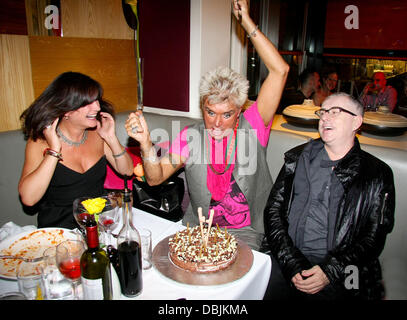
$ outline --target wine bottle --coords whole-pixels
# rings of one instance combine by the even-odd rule
[[[106,252],[111,264],[114,268],[118,276],[120,273],[119,263],[118,250],[114,247],[112,245],[108,245],[106,248]]]
[[[82,254],[80,262],[81,268],[81,277],[84,296],[84,300],[112,300],[113,296],[111,278],[110,261],[104,250],[99,247],[99,242],[97,225],[95,221],[89,221],[86,227],[88,249]]]
[[[142,276],[141,238],[139,233],[132,223],[132,196],[130,191],[125,183],[125,188],[123,192],[123,226],[118,235],[118,245],[119,267],[120,271],[119,276],[122,294],[128,297],[134,297],[138,295],[142,292],[143,285]]]

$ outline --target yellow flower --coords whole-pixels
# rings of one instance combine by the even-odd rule
[[[106,199],[99,197],[98,198],[90,199],[85,200],[81,202],[89,214],[96,214],[101,212],[105,206],[106,200]]]

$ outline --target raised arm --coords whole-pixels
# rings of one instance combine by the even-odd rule
[[[97,131],[99,135],[104,141],[104,152],[108,161],[113,167],[116,171],[123,175],[131,176],[133,173],[133,161],[119,141],[116,135],[115,130],[115,122],[112,116],[108,113],[104,112],[100,112],[101,116],[101,121],[97,125]]]
[[[269,72],[268,76],[264,81],[257,98],[258,110],[266,126],[267,126],[272,119],[278,107],[288,74],[289,69],[288,65],[281,56],[276,48],[272,43],[257,27],[251,18],[250,18],[248,5],[246,0],[233,0],[233,6],[232,4],[233,13],[247,33],[260,57],[266,66]]]
[[[52,178],[54,172],[58,161],[57,157],[50,155],[43,155],[44,149],[48,147],[58,153],[61,152],[61,143],[59,140],[55,130],[59,120],[58,118],[54,120],[51,127],[44,128],[44,134],[46,141],[38,139],[35,143],[31,138],[27,141],[25,153],[25,158],[23,167],[18,187],[19,194],[22,202],[28,206],[33,206],[42,198],[46,191]]]

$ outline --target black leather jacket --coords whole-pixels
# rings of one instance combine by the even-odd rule
[[[357,267],[359,271],[359,289],[344,290],[349,296],[365,299],[378,299],[382,298],[384,291],[381,279],[381,269],[378,258],[384,247],[387,234],[392,230],[394,223],[395,193],[392,169],[382,161],[361,149],[357,137],[353,147],[334,169],[336,175],[345,190],[338,207],[337,218],[334,231],[334,247],[327,255],[323,262],[319,264],[333,286],[344,289],[345,279],[350,273],[346,267],[352,265]],[[285,153],[285,162],[271,191],[264,213],[266,244],[273,255],[279,262],[282,271],[288,282],[297,273],[312,266],[310,262],[293,243],[288,234],[288,214],[290,210],[293,183],[297,162],[304,148],[309,144],[322,144],[321,139],[317,139],[293,149]]]

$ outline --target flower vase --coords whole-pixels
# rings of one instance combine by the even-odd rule
[[[144,58],[139,58],[138,61],[139,59],[137,66],[137,91],[137,110],[143,110],[143,87],[144,67]]]

